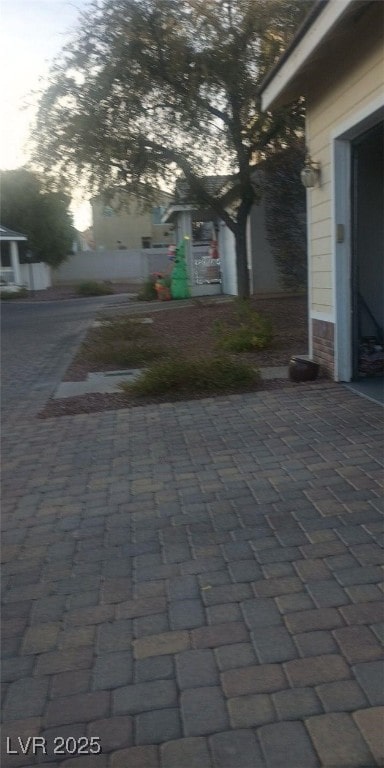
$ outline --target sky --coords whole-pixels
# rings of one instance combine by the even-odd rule
[[[0,17],[1,29],[0,52],[1,111],[0,130],[0,169],[12,169],[22,166],[28,159],[28,138],[33,112],[33,105],[25,109],[26,104],[33,104],[32,92],[40,87],[40,80],[47,74],[50,64],[61,49],[71,38],[71,33],[77,25],[79,14],[89,4],[88,0],[0,0]],[[73,201],[72,209],[76,227],[83,231],[90,223],[90,205],[79,197]]]

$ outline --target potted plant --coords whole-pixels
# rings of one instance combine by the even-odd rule
[[[302,355],[303,356],[297,355],[291,358],[289,365],[289,378],[293,381],[297,382],[312,381],[318,377],[320,367],[319,364],[312,360],[308,356]]]

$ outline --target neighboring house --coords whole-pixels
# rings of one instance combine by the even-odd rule
[[[158,246],[167,246],[174,242],[174,234],[170,226],[163,226],[161,222],[162,214],[171,199],[166,193],[159,192],[156,204],[150,204],[145,199],[123,192],[116,195],[114,199],[107,205],[100,196],[92,199],[93,237],[96,250],[120,250],[148,248]]]
[[[310,355],[324,366],[335,380],[350,381],[364,373],[364,357],[367,343],[380,354],[383,327],[384,159],[383,155],[384,99],[384,3],[376,0],[323,0],[315,3],[287,50],[266,78],[261,87],[262,109],[272,110],[289,104],[300,97],[306,99],[306,135],[309,155],[306,172],[308,220],[309,317]]]
[[[25,245],[29,239],[24,234],[16,232],[0,225],[0,291],[12,292],[16,292],[22,287],[32,291],[43,290],[51,286],[51,271],[49,266],[42,262],[32,262],[32,252],[27,251]]]
[[[19,254],[19,242],[27,242],[27,237],[20,233],[11,230],[0,225],[0,286],[9,289],[15,286],[21,286],[21,274]]]
[[[187,181],[178,180],[175,190],[174,198],[163,215],[163,223],[171,222],[175,227],[177,244],[185,234],[189,237],[193,247],[192,252],[189,246],[188,259],[192,285],[205,283],[214,285],[218,283],[217,275],[213,275],[212,267],[213,263],[209,257],[209,248],[213,239],[217,241],[221,275],[221,287],[211,288],[210,293],[222,292],[226,294],[237,295],[237,282],[235,240],[232,231],[212,211],[199,209],[191,203]],[[248,265],[250,277],[251,294],[261,294],[283,292],[277,267],[268,241],[265,220],[265,207],[262,201],[253,205],[248,221]],[[233,181],[233,176],[206,176],[203,183],[210,194],[225,194],[230,188]],[[255,181],[260,181],[257,177],[261,172],[255,171]],[[208,278],[211,269],[212,279]]]
[[[78,250],[83,251],[95,250],[95,242],[93,232],[93,227],[88,227],[87,229],[81,232],[79,230],[77,233],[78,241],[77,246]]]

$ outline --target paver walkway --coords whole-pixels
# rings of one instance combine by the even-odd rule
[[[382,611],[382,408],[335,385],[313,385],[299,392],[291,389],[39,421],[21,405],[13,413],[9,435],[3,438],[3,711],[3,766],[62,765],[68,768],[345,768],[381,765],[383,685],[380,670]],[[37,757],[21,753],[28,736],[42,735]],[[99,738],[102,754],[86,754],[97,749]]]

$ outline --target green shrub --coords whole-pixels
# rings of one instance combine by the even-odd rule
[[[28,291],[25,287],[21,288],[17,291],[9,291],[5,290],[0,292],[0,299],[3,300],[10,300],[24,298],[28,296]]]
[[[266,348],[272,343],[273,335],[272,324],[268,319],[263,317],[253,309],[248,300],[239,299],[234,302],[235,306],[235,318],[233,324],[225,323],[218,321],[214,322],[214,331],[217,338],[216,345],[218,349],[227,352],[244,352],[260,350]]]
[[[158,273],[154,273],[150,275],[143,285],[138,295],[137,294],[137,299],[141,301],[151,301],[156,300],[159,298],[154,284],[158,283],[170,289],[171,285],[171,275],[167,273],[168,274]]]
[[[156,281],[154,276],[150,276],[145,282],[137,296],[138,301],[152,301],[157,299],[157,293],[155,287],[155,283]]]
[[[107,341],[112,341],[118,338],[127,341],[135,341],[139,339],[147,339],[152,338],[153,334],[152,328],[146,324],[139,322],[141,318],[123,314],[115,316],[111,315],[107,315],[99,316],[99,326],[95,331],[95,335],[100,339]]]
[[[172,279],[170,274],[161,274],[155,281],[166,287],[171,288],[171,283]]]
[[[162,354],[161,350],[149,347],[144,344],[130,344],[121,340],[117,340],[111,345],[101,345],[91,351],[89,356],[94,362],[104,364],[111,364],[115,365],[119,368],[141,367],[145,363],[150,362],[158,357]]]
[[[231,390],[243,390],[247,388],[253,388],[259,380],[259,373],[245,363],[234,361],[230,357],[216,356],[189,359],[177,357],[169,357],[153,365],[145,371],[141,377],[130,384],[126,383],[121,384],[121,389],[125,392],[143,396],[150,395],[160,395],[170,393],[192,394],[199,393],[214,393]]]
[[[156,342],[152,329],[129,316],[102,318],[100,327],[93,332],[92,340],[85,348],[85,352],[88,358],[95,362],[107,364],[114,364],[120,367],[138,367],[159,357],[164,351],[161,345]]]
[[[300,172],[305,162],[305,146],[302,138],[293,143],[289,142],[287,148],[276,153],[272,153],[263,166],[263,184],[265,207],[265,220],[268,241],[279,272],[280,281],[283,287],[291,291],[305,291],[307,287],[307,241],[306,218],[306,193],[300,179]]]
[[[113,289],[109,283],[105,282],[101,283],[96,281],[85,281],[77,286],[76,291],[80,296],[86,297],[95,296],[110,295],[114,293]]]

